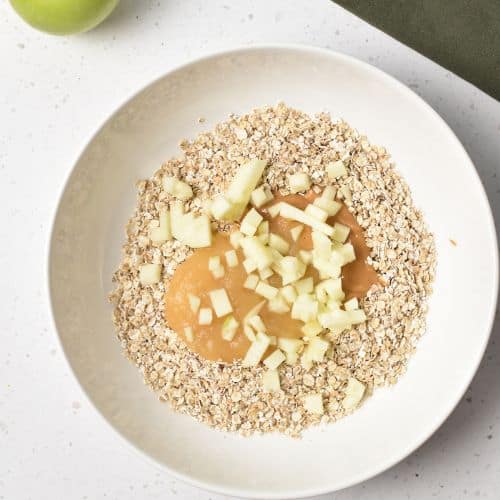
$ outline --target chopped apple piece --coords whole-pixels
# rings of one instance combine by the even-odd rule
[[[336,278],[340,277],[341,273],[341,266],[331,258],[327,260],[319,258],[313,258],[312,265],[319,271],[321,279]]]
[[[268,186],[261,186],[254,190],[251,194],[251,202],[257,209],[268,203],[273,199],[273,194]]]
[[[283,284],[284,286],[298,280],[304,276],[306,269],[306,265],[300,260],[296,257],[290,256],[285,256],[278,264],[278,271],[282,278]]]
[[[278,347],[286,353],[299,353],[303,349],[304,343],[301,339],[281,337],[278,337]]]
[[[342,283],[341,278],[332,278],[322,281],[316,285],[315,290],[316,296],[319,301],[325,303],[330,299],[340,301],[344,299],[345,295],[342,289]]]
[[[308,337],[314,337],[318,335],[323,331],[323,328],[316,319],[312,321],[308,322],[303,326],[301,330],[307,338]]]
[[[184,330],[184,334],[188,342],[192,342],[194,340],[194,336],[192,327],[185,327]]]
[[[275,369],[270,369],[263,373],[262,381],[264,392],[275,392],[280,390],[280,383],[278,371]]]
[[[336,194],[337,193],[336,189],[332,186],[328,186],[326,187],[325,187],[322,193],[321,198],[325,199],[334,200],[335,200]]]
[[[270,232],[269,237],[269,246],[275,249],[282,254],[286,254],[289,250],[290,246],[287,241],[278,235]]]
[[[310,204],[305,208],[304,213],[308,215],[309,215],[319,221],[324,222],[326,221],[328,217],[328,213],[324,210],[318,206],[314,204]]]
[[[308,277],[298,281],[294,282],[293,285],[297,291],[298,295],[312,293],[314,289],[314,282],[312,277]]]
[[[241,223],[241,229],[240,227],[242,233],[248,236],[253,236],[257,232],[257,228],[264,218],[262,217],[253,207],[244,217]]]
[[[280,294],[285,300],[288,304],[292,304],[296,299],[297,297],[297,293],[295,289],[292,285],[288,285],[286,286],[281,288],[280,290]]]
[[[230,202],[222,194],[213,199],[210,205],[210,211],[213,216],[216,220],[225,220],[229,221],[236,220],[239,216],[240,209],[241,207]]]
[[[263,269],[258,271],[261,280],[265,280],[274,274],[271,268],[265,268]]]
[[[188,298],[191,310],[192,310],[192,312],[196,314],[199,308],[201,303],[201,299],[198,297],[192,294],[188,294]]]
[[[274,298],[278,293],[278,289],[262,281],[260,281],[256,287],[255,290],[256,293],[268,299],[269,300]]]
[[[225,252],[225,257],[228,267],[236,267],[238,264],[238,259],[237,254],[235,250],[230,250]]]
[[[333,227],[334,228],[334,232],[332,236],[332,239],[338,242],[343,243],[345,242],[350,232],[350,228],[349,227],[339,223],[335,223]]]
[[[243,330],[245,335],[248,339],[250,342],[254,342],[256,338],[255,333],[253,329],[250,325],[246,324],[243,326]]]
[[[169,176],[165,176],[163,179],[163,187],[166,192],[171,195],[181,200],[185,201],[189,199],[193,196],[193,192],[191,187],[186,183],[174,177]]]
[[[276,369],[284,362],[286,358],[282,351],[278,349],[276,349],[273,353],[268,356],[263,362],[266,367],[272,370]]]
[[[202,215],[196,216],[191,213],[184,214],[183,206],[181,202],[174,202],[171,207],[171,223],[172,235],[183,244],[193,248],[209,247],[212,242],[212,233],[210,220],[207,215]]]
[[[285,352],[286,359],[286,363],[291,366],[296,365],[299,357],[299,353],[295,352],[287,352],[286,354]]]
[[[265,234],[269,234],[269,221],[265,220],[266,221],[261,222],[258,227],[257,230],[257,234],[260,235]]]
[[[311,180],[308,174],[303,172],[298,173],[294,174],[289,177],[289,188],[292,193],[297,193],[302,191],[306,191],[310,188],[311,184]]]
[[[347,243],[343,245],[342,245],[338,251],[342,257],[343,261],[343,265],[356,261],[356,257],[353,245],[351,243]]]
[[[214,310],[217,317],[222,317],[232,312],[233,310],[232,306],[226,291],[224,288],[209,291],[209,296]]]
[[[225,273],[223,265],[221,264],[220,257],[218,256],[213,256],[209,258],[208,264],[208,268],[213,276],[213,277],[217,279],[223,277]]]
[[[259,314],[260,311],[266,303],[266,301],[264,300],[260,302],[249,311],[244,318],[243,322],[244,324],[248,324],[248,320],[252,317]]]
[[[237,249],[240,247],[240,243],[244,236],[240,231],[237,230],[232,232],[231,233],[229,237],[231,246],[235,249]]]
[[[328,216],[333,216],[338,213],[342,206],[340,203],[332,199],[327,198],[322,196],[315,199],[313,203],[315,206],[321,209],[326,212]]]
[[[344,308],[346,311],[350,311],[354,310],[359,309],[359,303],[357,298],[355,297],[352,298],[344,303]]]
[[[329,178],[333,180],[343,176],[347,175],[347,171],[343,161],[339,160],[329,164],[326,168],[327,174]]]
[[[339,190],[343,197],[345,201],[350,202],[348,203],[352,202],[352,195],[350,190],[348,186],[346,185],[344,185],[340,187]]]
[[[243,261],[243,266],[248,275],[249,274],[256,270],[257,270],[257,264],[250,258],[248,258]]]
[[[142,264],[139,269],[139,281],[144,285],[150,285],[155,284],[159,282],[161,278],[162,266],[159,264]]]
[[[320,362],[322,361],[327,350],[330,345],[328,341],[323,339],[319,337],[313,337],[307,346],[304,351],[304,356],[312,361],[316,362]]]
[[[270,346],[276,346],[277,344],[277,337],[275,336],[269,336],[270,342]]]
[[[249,317],[246,323],[250,325],[255,331],[259,332],[266,332],[266,328],[264,323],[259,315],[254,315],[250,317]]]
[[[315,393],[313,394],[309,394],[304,397],[304,408],[311,413],[319,415],[323,415],[324,412],[322,396],[319,394]]]
[[[212,323],[213,319],[212,309],[210,308],[202,308],[199,310],[199,314],[198,323],[201,325],[209,325]]]
[[[349,312],[340,309],[336,310],[332,310],[326,313],[318,314],[318,320],[323,327],[330,329],[346,329],[351,327],[351,320],[349,314],[351,313]]]
[[[259,281],[259,277],[257,275],[253,274],[249,274],[246,279],[243,286],[248,289],[255,290],[256,287]]]
[[[365,322],[367,318],[365,312],[362,310],[359,309],[355,310],[348,310],[347,313],[350,321],[352,325],[363,323]]]
[[[313,253],[314,258],[316,258],[328,261],[330,258],[332,251],[332,244],[330,239],[325,234],[318,231],[312,231],[311,238],[312,236],[313,248],[314,248]]]
[[[160,213],[159,220],[159,227],[155,227],[151,228],[149,234],[150,238],[153,243],[160,243],[166,241],[171,240],[172,237],[170,221],[170,212],[166,210]]]
[[[245,367],[252,367],[257,366],[260,361],[265,353],[270,344],[270,340],[268,336],[262,332],[258,332],[255,337],[255,341],[251,345],[242,361],[242,365]]]
[[[241,245],[246,257],[252,259],[257,265],[257,269],[263,269],[267,267],[270,267],[273,262],[273,255],[270,248],[265,246],[257,237],[247,237],[241,240]]]
[[[298,241],[299,238],[304,228],[304,226],[303,225],[299,225],[294,227],[290,230],[291,237],[294,242]]]
[[[298,255],[300,259],[304,264],[309,265],[312,261],[313,256],[311,251],[304,250],[300,250],[298,253]]]
[[[333,234],[333,228],[327,224],[318,220],[314,217],[295,207],[287,203],[281,202],[280,211],[280,215],[285,218],[291,219],[304,224],[311,226],[312,228],[324,233],[330,236]]]
[[[345,391],[345,396],[342,402],[342,404],[345,410],[351,410],[357,407],[361,401],[364,395],[367,387],[352,376],[348,381]]]
[[[227,341],[232,341],[237,331],[239,323],[232,315],[226,318],[222,326],[222,338]]]
[[[258,234],[257,237],[264,245],[267,245],[269,241],[269,234],[267,233],[263,233],[265,234]]]
[[[305,323],[312,321],[316,319],[318,315],[318,301],[312,295],[308,294],[302,294],[304,295],[299,295],[293,304],[292,309],[291,315],[292,319],[299,319]]]
[[[252,159],[245,164],[239,167],[226,192],[226,197],[231,203],[247,205],[250,199],[252,191],[254,190],[261,178],[263,172],[267,164],[266,160]]]
[[[283,314],[289,312],[290,310],[290,306],[282,296],[280,293],[273,298],[268,301],[268,307],[269,311],[279,314]]]
[[[280,212],[282,202],[279,202],[267,208],[268,214],[273,218],[275,218]]]

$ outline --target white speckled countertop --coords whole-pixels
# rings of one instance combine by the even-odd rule
[[[193,488],[159,472],[130,451],[87,402],[65,364],[49,321],[45,264],[49,227],[63,182],[81,145],[109,113],[134,91],[177,64],[214,50],[253,43],[296,42],[331,48],[367,61],[399,79],[428,101],[452,127],[469,152],[481,176],[498,222],[500,214],[500,104],[469,84],[326,0],[295,0],[212,1],[194,0],[123,0],[111,18],[92,33],[69,38],[57,38],[35,32],[20,21],[5,0],[0,5],[0,241],[2,343],[0,347],[0,500],[46,499],[219,499],[223,497]],[[405,461],[368,482],[321,498],[356,499],[498,498],[500,485],[500,326],[498,318],[485,358],[468,392],[450,418],[432,438]]]

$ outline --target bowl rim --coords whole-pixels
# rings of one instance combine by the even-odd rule
[[[489,201],[481,180],[472,160],[455,133],[443,118],[421,97],[399,80],[373,65],[346,54],[327,48],[297,43],[266,43],[243,45],[208,52],[161,73],[150,81],[128,95],[106,118],[100,120],[98,126],[83,139],[70,169],[65,173],[65,177],[57,197],[57,203],[50,225],[46,251],[46,291],[48,295],[51,327],[56,335],[59,349],[62,353],[67,367],[87,401],[105,423],[131,450],[158,469],[188,484],[204,490],[230,496],[261,499],[286,499],[311,497],[338,491],[371,479],[402,461],[427,441],[448,418],[455,409],[465,393],[478,369],[488,345],[494,323],[499,290],[499,254],[497,237],[494,219]],[[55,243],[55,228],[64,195],[77,165],[87,149],[104,128],[123,108],[144,91],[173,74],[200,63],[226,56],[237,55],[247,52],[270,51],[280,50],[313,54],[341,60],[357,67],[401,91],[417,105],[427,111],[452,139],[457,149],[463,156],[487,211],[487,217],[484,221],[488,226],[495,259],[492,263],[493,291],[488,318],[488,329],[477,358],[471,361],[471,369],[464,377],[462,384],[448,410],[430,423],[428,428],[414,441],[370,470],[359,473],[347,480],[328,487],[309,487],[298,490],[292,495],[288,492],[284,494],[274,491],[260,491],[240,489],[195,478],[161,463],[140,448],[114,427],[94,403],[91,397],[83,387],[70,362],[56,323],[52,291],[52,250]]]

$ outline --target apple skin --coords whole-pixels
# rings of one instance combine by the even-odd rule
[[[116,6],[119,0],[10,0],[12,6],[15,10],[28,24],[37,29],[51,34],[62,35],[74,34],[92,29],[104,20],[113,10]]]

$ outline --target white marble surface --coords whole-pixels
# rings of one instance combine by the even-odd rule
[[[0,1],[0,239],[2,246],[0,253],[0,314],[2,321],[0,352],[0,500],[51,499],[223,499],[177,481],[136,457],[99,417],[81,393],[66,365],[49,322],[45,264],[49,227],[64,180],[81,145],[104,118],[132,92],[175,65],[211,51],[249,43],[288,42],[311,44],[349,53],[388,72],[415,90],[442,115],[461,139],[479,170],[498,222],[500,215],[500,103],[326,0],[226,0],[123,0],[111,19],[89,34],[67,38],[50,37],[31,30],[14,15],[6,0]],[[498,319],[488,350],[477,375],[462,402],[438,432],[414,454],[387,472],[365,483],[321,498],[354,499],[498,498],[500,487],[500,324]]]

